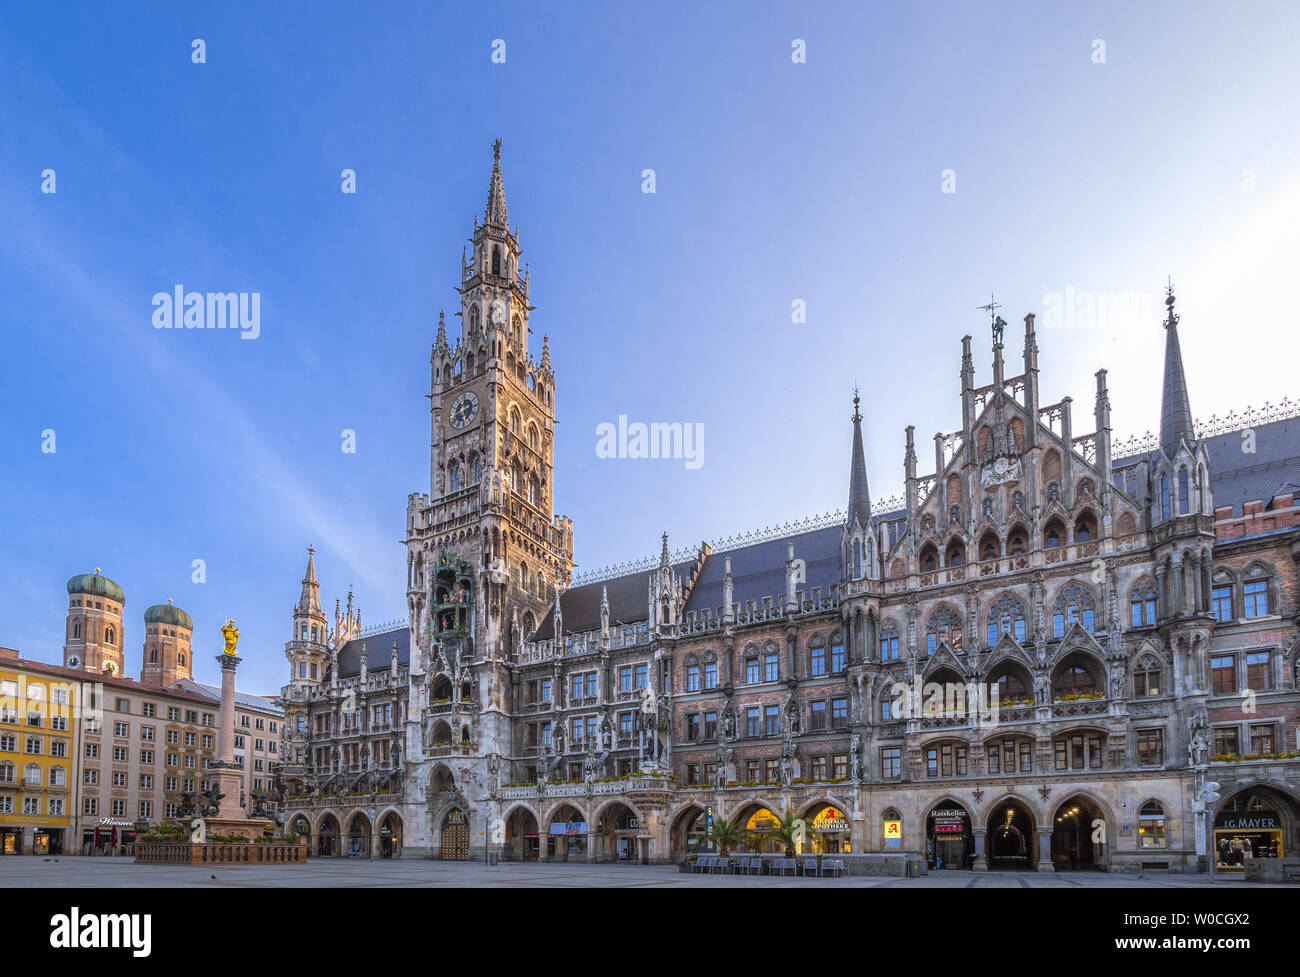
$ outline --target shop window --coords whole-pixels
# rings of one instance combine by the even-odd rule
[[[1144,849],[1165,847],[1165,813],[1163,807],[1157,802],[1148,802],[1141,807],[1139,813],[1139,848]]]

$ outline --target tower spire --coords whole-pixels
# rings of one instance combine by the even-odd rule
[[[1172,458],[1180,442],[1185,441],[1190,445],[1195,443],[1195,433],[1177,330],[1179,318],[1174,310],[1175,298],[1171,278],[1167,285],[1165,302],[1167,315],[1164,325],[1166,330],[1166,342],[1160,436],[1160,446],[1168,458]]]
[[[304,577],[302,581],[302,588],[298,608],[299,613],[313,614],[324,617],[319,600],[319,586],[314,565],[314,547],[309,545],[308,549],[309,557]]]
[[[848,509],[846,516],[846,525],[851,526],[856,522],[863,528],[867,528],[870,518],[870,502],[861,429],[860,397],[858,389],[855,385],[853,402],[854,406],[852,451]]]
[[[502,142],[499,137],[493,143],[494,159],[484,217],[484,225],[493,225],[508,229],[506,205],[499,161]]]

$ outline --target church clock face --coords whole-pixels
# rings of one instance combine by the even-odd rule
[[[454,428],[463,428],[471,422],[476,415],[478,404],[477,397],[471,392],[465,392],[453,404],[450,413],[450,422]]]
[[[74,655],[69,658],[68,662],[68,666],[74,668],[78,667],[80,664],[80,660],[78,656]]]

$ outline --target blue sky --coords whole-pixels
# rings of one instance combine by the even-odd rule
[[[653,553],[665,528],[675,548],[844,506],[852,384],[862,385],[868,470],[874,498],[900,490],[904,425],[916,424],[923,470],[933,432],[957,427],[960,336],[973,334],[979,383],[990,379],[987,317],[975,309],[996,291],[1008,328],[1009,372],[1018,372],[1023,314],[1039,314],[1043,402],[1073,396],[1077,433],[1091,430],[1094,370],[1108,367],[1118,437],[1158,426],[1162,283],[1173,275],[1194,412],[1203,417],[1294,394],[1291,280],[1300,221],[1295,4],[561,4],[100,4],[10,7],[0,29],[0,315],[6,371],[0,390],[1,642],[37,659],[59,660],[68,576],[100,566],[126,590],[128,674],[138,674],[144,606],[172,597],[196,618],[197,678],[212,681],[224,617],[242,625],[243,689],[276,692],[308,543],[314,543],[327,607],[352,584],[368,624],[404,614],[403,519],[407,492],[428,492],[428,357],[440,307],[454,311],[461,248],[485,202],[493,139],[501,136],[507,205],[532,271],[534,351],[549,333],[557,381],[556,509],[575,520],[575,557],[583,570]],[[261,292],[261,336],[152,329],[152,295],[174,288]],[[618,418],[704,424],[705,463],[596,459],[595,427]],[[1131,312],[1043,328],[1050,295],[1125,299]],[[342,169],[357,171],[358,194],[340,193]],[[357,453],[340,451],[342,429],[357,431]],[[641,193],[642,169],[656,170],[656,194]],[[192,39],[206,41],[206,64],[191,63]],[[44,169],[55,169],[57,193],[40,192]],[[791,63],[793,40],[806,41],[807,63]],[[191,583],[192,560],[206,561],[206,583]],[[802,299],[808,322],[791,323],[791,302]],[[506,63],[490,60],[495,38],[506,41]],[[41,452],[44,430],[56,431],[56,453]]]

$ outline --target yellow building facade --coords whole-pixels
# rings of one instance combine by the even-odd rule
[[[81,682],[59,669],[24,660],[13,649],[0,649],[0,855],[61,854],[69,843],[74,803],[74,785],[78,783],[80,750],[77,737]]]

